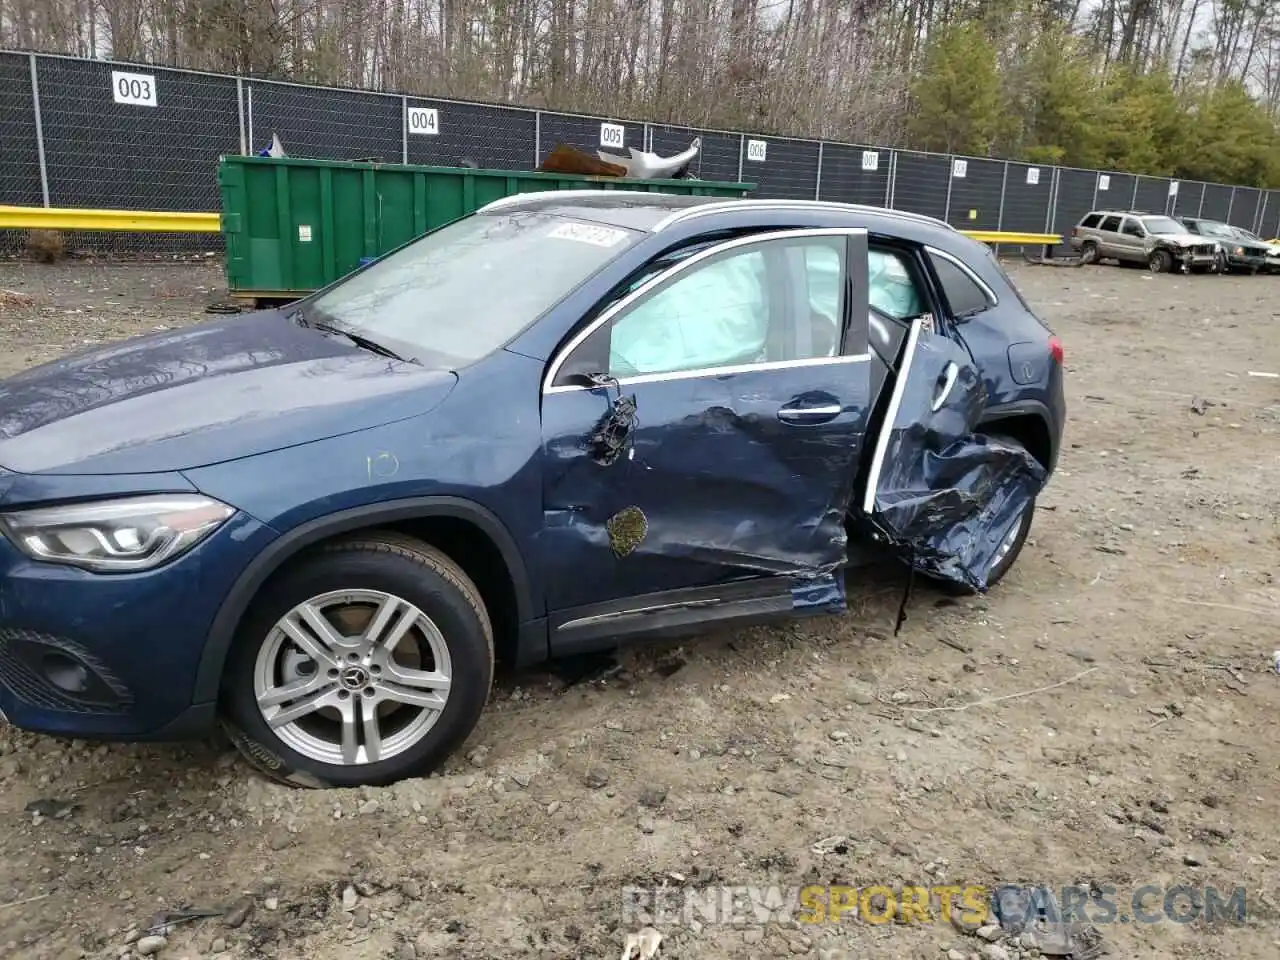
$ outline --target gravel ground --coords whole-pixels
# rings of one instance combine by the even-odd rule
[[[1018,265],[1014,278],[1066,343],[1070,412],[1066,449],[1017,570],[987,597],[957,600],[919,588],[900,636],[891,633],[902,581],[894,574],[861,584],[849,615],[628,651],[615,666],[578,679],[538,672],[504,678],[473,741],[445,774],[374,791],[300,792],[264,783],[220,743],[146,747],[86,745],[0,731],[0,955],[9,958],[118,958],[156,951],[161,958],[616,958],[642,921],[623,912],[622,888],[741,886],[1043,884],[1055,890],[1113,888],[1117,917],[1098,904],[1085,911],[1112,956],[1140,958],[1274,958],[1280,945],[1280,748],[1275,737],[1280,678],[1270,666],[1280,594],[1276,583],[1280,382],[1247,373],[1280,370],[1276,301],[1280,278],[1159,277],[1118,268],[1051,269]],[[195,320],[222,288],[217,265],[48,266],[0,264],[0,307],[0,374],[74,348]],[[658,916],[659,958],[1012,958],[1037,955],[1015,939],[996,944],[945,921],[756,924],[765,914]],[[1186,917],[1209,889],[1244,892],[1244,917],[1125,924],[1133,894],[1150,884],[1149,912],[1179,883],[1200,893],[1172,904]],[[163,945],[147,934],[156,912],[194,906],[231,912],[172,926]]]

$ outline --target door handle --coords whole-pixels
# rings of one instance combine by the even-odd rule
[[[937,412],[943,406],[955,384],[958,376],[958,365],[954,362],[949,362],[942,376],[939,377],[938,390],[932,405],[932,412]]]
[[[812,424],[825,423],[839,416],[844,408],[839,404],[830,404],[830,405],[799,407],[785,407],[780,409],[777,414],[778,419],[788,423],[805,424]]]

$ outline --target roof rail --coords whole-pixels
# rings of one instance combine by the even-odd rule
[[[741,199],[708,203],[676,211],[655,225],[654,232],[658,232],[673,224],[686,219],[744,207],[755,209],[821,209],[865,213],[942,227],[955,232],[961,232],[955,227],[943,220],[925,215],[891,208],[831,201],[770,199]]]
[[[643,193],[643,191],[625,191],[598,189],[564,190],[549,189],[540,191],[529,191],[509,195],[490,202],[477,210],[477,213],[502,208],[545,195],[552,195],[562,198],[588,198],[615,194],[621,192]]]

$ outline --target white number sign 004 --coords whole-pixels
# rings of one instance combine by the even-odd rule
[[[434,108],[416,107],[407,107],[406,116],[407,129],[410,134],[423,135],[438,135],[440,131],[438,110]]]

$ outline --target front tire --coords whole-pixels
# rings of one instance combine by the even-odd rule
[[[222,705],[225,728],[235,745],[257,769],[284,784],[311,787],[383,785],[431,772],[453,753],[473,731],[487,702],[495,665],[491,622],[477,588],[458,565],[433,546],[392,532],[372,531],[326,544],[264,586],[244,620],[224,673]]]
[[[1173,258],[1167,251],[1161,250],[1157,250],[1151,254],[1148,261],[1148,265],[1151,272],[1156,273],[1165,273],[1170,272],[1173,268]]]

